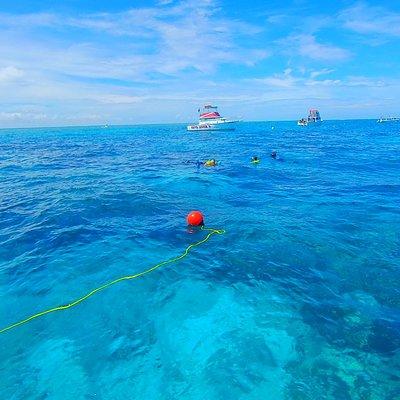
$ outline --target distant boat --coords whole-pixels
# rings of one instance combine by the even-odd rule
[[[306,126],[310,124],[321,123],[322,121],[319,111],[316,109],[310,109],[309,112],[309,114],[307,118],[300,118],[302,119],[298,120],[297,125],[302,126]]]
[[[300,118],[302,119],[298,120],[297,125],[302,126],[307,126],[308,124],[307,119],[305,118]]]
[[[319,111],[316,109],[310,109],[309,114],[307,118],[307,120],[308,124],[313,123],[318,123],[322,122]]]
[[[198,109],[199,115],[199,120],[198,124],[187,125],[187,131],[208,131],[235,130],[238,120],[229,120],[221,116],[218,111],[218,107],[208,104],[203,107],[203,109]]]
[[[396,117],[392,117],[388,116],[390,117],[380,117],[377,121],[378,123],[389,122],[396,122],[400,121],[400,118]]]

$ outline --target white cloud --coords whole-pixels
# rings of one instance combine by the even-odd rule
[[[131,104],[140,102],[144,99],[143,98],[139,96],[133,96],[118,94],[106,94],[104,95],[96,96],[92,99],[94,100],[102,103],[109,104]]]
[[[382,7],[372,7],[368,6],[364,3],[360,3],[344,10],[340,13],[339,18],[347,29],[363,34],[368,34],[396,36],[400,36],[400,13],[392,12]]]
[[[346,86],[353,87],[363,87],[374,88],[385,87],[389,86],[394,83],[390,79],[380,78],[382,79],[376,78],[372,78],[361,76],[349,76],[346,81]]]
[[[13,121],[13,122],[21,120],[23,121],[28,120],[40,121],[44,121],[48,120],[48,116],[47,115],[42,113],[22,112],[0,112],[0,121]]]
[[[324,61],[340,61],[348,59],[352,54],[347,50],[333,45],[320,43],[316,39],[314,35],[306,34],[300,34],[298,35],[292,35],[280,41],[281,46],[283,47],[285,52],[298,55],[315,60]]]
[[[214,1],[206,0],[201,2],[190,0],[186,0],[175,5],[168,2],[152,8],[139,8],[117,13],[102,13],[82,15],[75,17],[47,14],[36,14],[18,15],[0,14],[0,22],[10,30],[15,29],[19,32],[41,28],[58,30],[63,27],[83,30],[80,42],[68,40],[64,43],[52,41],[53,46],[34,43],[35,52],[27,50],[31,54],[46,53],[46,59],[40,60],[44,63],[50,57],[49,67],[63,72],[86,76],[127,79],[142,78],[155,73],[174,75],[190,70],[206,73],[212,72],[225,63],[241,64],[251,66],[268,56],[270,52],[255,48],[244,48],[237,44],[236,37],[241,36],[250,36],[261,32],[259,27],[240,21],[228,19],[220,16],[220,10]],[[115,45],[114,53],[109,47],[106,50],[99,39],[96,43],[89,43],[91,31],[108,36],[107,43],[114,41]],[[123,41],[118,41],[121,36]]]
[[[0,84],[6,82],[12,81],[17,79],[23,76],[23,71],[13,66],[8,66],[6,67],[0,68]]]
[[[312,78],[317,78],[318,76],[327,75],[328,75],[336,71],[333,69],[323,68],[325,69],[311,71],[310,76]]]
[[[288,68],[283,73],[270,76],[253,80],[253,81],[261,83],[268,86],[282,88],[291,88],[295,86],[298,82],[302,80],[301,78],[297,77],[297,78],[292,75],[292,69]]]
[[[296,93],[298,94],[302,92],[306,95],[310,93],[311,87],[315,95],[315,90],[323,89],[319,93],[327,93],[325,89],[332,88],[346,88],[349,90],[352,88],[368,88],[372,89],[376,88],[393,87],[399,87],[399,82],[381,78],[370,78],[362,76],[350,76],[340,79],[316,79],[320,76],[333,73],[335,71],[326,69],[319,71],[312,71],[309,76],[305,76],[304,72],[296,75],[292,69],[286,69],[283,73],[251,80],[250,81],[256,82],[272,89],[280,88],[285,92]]]
[[[158,3],[158,4],[163,6],[166,5],[172,4],[175,1],[173,0],[159,0]]]

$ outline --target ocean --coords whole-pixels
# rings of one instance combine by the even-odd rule
[[[192,250],[186,258],[137,279],[119,283],[96,294],[75,307],[43,316],[0,334],[0,399],[98,400],[133,399],[166,400],[239,399],[288,400],[319,399],[400,400],[400,124],[365,121],[325,121],[320,125],[299,127],[293,122],[257,122],[240,124],[235,132],[187,133],[184,125],[84,127],[0,130],[0,329],[45,309],[67,304],[109,280],[136,273],[182,253],[188,245],[204,238],[206,231],[187,229],[186,216],[191,210],[202,210],[207,227],[227,230]],[[195,163],[212,157],[220,162],[215,168],[197,167]],[[254,154],[262,159],[256,166],[249,161]],[[278,151],[278,161],[269,157],[272,150]]]

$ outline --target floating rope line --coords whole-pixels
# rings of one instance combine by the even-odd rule
[[[68,304],[51,308],[32,315],[22,320],[0,329],[0,334],[15,328],[47,314],[68,309],[74,307],[83,302],[95,294],[110,287],[120,282],[139,278],[156,270],[163,266],[180,261],[187,256],[192,249],[208,241],[212,236],[217,234],[220,235],[225,233],[225,230],[220,230],[202,227],[202,230],[209,231],[205,238],[188,246],[182,254],[173,258],[159,263],[148,269],[138,273],[121,277],[106,283],[92,290],[85,295],[75,300]]]

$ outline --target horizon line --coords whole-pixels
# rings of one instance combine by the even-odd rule
[[[65,128],[86,128],[95,127],[99,128],[103,127],[105,129],[111,127],[119,127],[140,126],[163,125],[183,125],[190,124],[190,122],[160,122],[158,123],[144,123],[122,124],[105,124],[79,125],[81,124],[73,125],[61,125],[57,126],[53,125],[45,126],[33,126],[11,127],[0,127],[0,131],[3,130],[16,129],[14,130],[23,129],[38,129]],[[322,123],[323,122],[346,121],[364,121],[377,120],[377,118],[346,118],[344,119],[323,119]],[[296,122],[298,119],[290,119],[286,120],[250,120],[240,121],[240,123],[246,123],[277,122]]]

